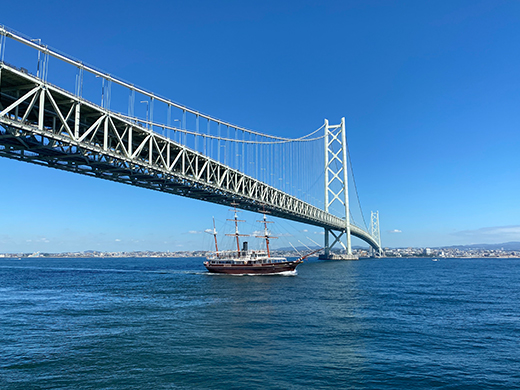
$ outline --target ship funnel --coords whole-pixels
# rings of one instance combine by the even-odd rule
[[[243,247],[242,251],[248,251],[248,242],[244,241],[243,243]]]

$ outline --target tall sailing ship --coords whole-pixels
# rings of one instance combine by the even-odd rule
[[[235,236],[236,240],[237,249],[228,251],[218,251],[217,234],[214,221],[213,224],[213,233],[215,241],[215,252],[208,256],[207,260],[204,264],[208,271],[213,273],[236,274],[276,274],[295,270],[298,265],[302,263],[304,259],[317,251],[312,252],[295,260],[288,260],[284,257],[278,256],[271,256],[269,239],[278,238],[270,235],[266,225],[273,222],[267,220],[265,212],[262,221],[256,221],[264,224],[264,235],[255,237],[262,238],[266,241],[266,250],[249,250],[247,241],[243,241],[242,250],[240,247],[240,236],[248,236],[239,233],[238,222],[246,222],[238,220],[236,206],[234,209],[234,219],[229,219],[235,223],[235,234],[226,234],[226,236]]]

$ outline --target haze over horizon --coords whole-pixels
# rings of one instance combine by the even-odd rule
[[[520,72],[518,46],[520,39],[520,3],[508,1],[396,2],[370,1],[333,1],[322,4],[308,1],[216,2],[205,1],[103,2],[43,3],[30,0],[24,3],[23,13],[13,2],[4,5],[0,23],[116,76],[205,113],[257,131],[289,137],[301,136],[319,127],[327,117],[333,124],[346,116],[350,151],[364,215],[375,209],[380,211],[382,244],[386,247],[431,247],[520,241],[520,155],[517,150],[520,144]],[[4,205],[0,226],[0,252],[59,252],[93,250],[122,251],[145,250],[169,251],[199,249],[212,238],[202,232],[211,226],[211,216],[222,222],[228,217],[228,207],[203,202],[0,158],[0,202]],[[322,229],[275,219],[283,233],[301,240],[322,240]],[[255,222],[257,215],[245,212],[244,219]],[[9,41],[6,48],[6,61],[17,64],[9,55]],[[355,238],[353,246],[367,245]]]

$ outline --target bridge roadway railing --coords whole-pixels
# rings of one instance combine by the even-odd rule
[[[275,216],[339,231],[345,230],[345,221],[297,198],[255,179],[171,140],[143,126],[139,122],[92,103],[5,63],[0,63],[0,123],[5,129],[0,129],[0,155],[33,163],[137,186],[225,205],[238,203],[240,208],[257,212],[265,210]],[[377,242],[364,230],[353,225],[351,233],[377,248]]]

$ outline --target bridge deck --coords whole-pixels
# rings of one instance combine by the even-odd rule
[[[16,159],[55,168],[225,205],[238,202],[240,208],[257,212],[266,210],[275,216],[334,230],[342,231],[346,227],[343,220],[277,189],[207,157],[146,128],[139,123],[87,101],[5,63],[0,63],[0,125],[0,156]],[[351,233],[377,248],[377,244],[369,234],[357,226],[351,226]]]

